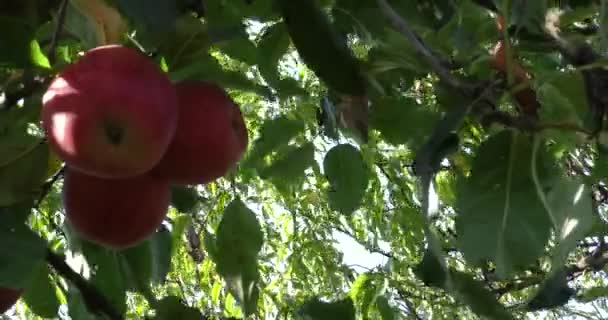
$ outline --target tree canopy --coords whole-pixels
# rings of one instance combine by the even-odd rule
[[[608,100],[608,73],[603,56],[608,50],[608,2],[589,0],[177,0],[21,0],[0,3],[0,287],[23,289],[20,301],[5,314],[21,319],[382,319],[603,319],[608,317],[608,243],[608,139],[604,129]],[[171,187],[171,208],[161,228],[143,242],[117,251],[79,238],[66,220],[62,194],[65,163],[51,151],[40,123],[42,98],[52,79],[89,49],[113,42],[138,50],[162,69],[174,83],[201,79],[224,87],[241,108],[250,141],[241,161],[225,176],[207,184]],[[338,239],[348,237],[384,261],[376,266],[363,266]]]

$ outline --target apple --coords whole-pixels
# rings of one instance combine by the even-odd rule
[[[123,179],[104,179],[88,175],[68,167],[64,174],[64,182],[62,194],[67,220],[75,232],[82,238],[106,247],[120,250],[137,244],[144,240],[152,234],[160,227],[168,211],[170,200],[170,185],[168,181],[156,178],[146,174],[135,177]]]
[[[44,95],[41,116],[47,139],[52,150],[71,167],[93,176],[110,179],[134,177],[150,170],[158,163],[167,149],[175,133],[178,115],[176,91],[167,76],[158,66],[145,56],[134,49],[118,45],[106,45],[89,50],[79,60],[65,68],[52,82]]]
[[[0,288],[0,314],[4,313],[10,309],[17,302],[21,296],[23,292],[23,290],[14,289],[10,288]]]
[[[167,179],[173,183],[182,185],[207,183],[225,175],[241,158],[246,149],[248,142],[248,133],[239,107],[229,96],[225,90],[215,84],[201,81],[186,81],[175,84],[178,100],[179,117],[176,134],[166,153],[159,163],[152,171],[153,175]]]

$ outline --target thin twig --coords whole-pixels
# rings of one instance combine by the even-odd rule
[[[48,249],[46,259],[48,263],[59,275],[68,280],[79,290],[89,311],[99,314],[103,314],[112,320],[121,320],[125,318],[118,312],[105,296],[101,294],[98,290],[84,279],[81,275],[76,272],[67,264],[63,258],[53,252],[52,250]]]
[[[62,0],[60,7],[58,11],[57,24],[54,31],[51,42],[49,46],[48,53],[48,59],[50,64],[53,65],[56,59],[56,54],[55,52],[57,44],[65,22],[66,14],[67,10],[68,0]]]
[[[441,61],[446,59],[438,59],[411,27],[408,22],[398,15],[388,2],[385,0],[377,0],[378,5],[385,16],[394,28],[403,35],[414,48],[426,61],[431,66],[432,70],[436,72],[440,79],[453,88],[464,90],[466,92],[470,93],[474,87],[459,80],[455,77],[445,68]]]
[[[45,182],[41,187],[41,192],[39,197],[34,206],[34,208],[38,209],[43,200],[44,200],[52,188],[55,183],[63,174],[65,170],[65,164],[63,164],[58,171],[54,173],[52,177]]]

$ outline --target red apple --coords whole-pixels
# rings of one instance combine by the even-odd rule
[[[47,139],[53,151],[71,167],[93,176],[107,178],[124,178],[136,176],[148,171],[157,164],[167,149],[175,133],[178,115],[176,94],[171,82],[155,63],[134,49],[117,45],[106,45],[89,50],[76,62],[65,68],[53,81],[43,97],[42,120]]]
[[[176,134],[166,153],[157,166],[153,169],[152,174],[165,178],[176,184],[200,184],[209,182],[225,175],[240,160],[248,144],[248,133],[239,106],[229,97],[225,90],[212,83],[196,81],[177,83],[176,90],[178,98],[179,119]]]
[[[170,184],[166,181],[146,175],[123,179],[106,179],[90,176],[71,168],[66,168],[64,179],[63,194],[63,201],[67,218],[74,231],[83,238],[110,248],[121,249],[135,245],[147,238],[160,226],[167,213],[170,201]]]
[[[0,288],[0,313],[4,313],[10,309],[17,302],[21,296],[23,292],[23,290],[19,290],[10,288]]]

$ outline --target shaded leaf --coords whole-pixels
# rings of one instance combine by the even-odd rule
[[[175,23],[175,26],[167,40],[162,42],[158,49],[165,59],[170,71],[188,67],[192,63],[196,62],[201,56],[205,56],[211,45],[212,41],[207,25],[200,20],[190,15],[179,16]]]
[[[161,320],[171,320],[175,319],[192,320],[199,320],[204,318],[198,309],[190,307],[186,306],[181,303],[179,298],[174,296],[167,296],[158,302],[158,304],[156,307],[156,316],[152,319]]]
[[[358,96],[364,95],[366,84],[360,72],[359,62],[354,56],[347,45],[346,39],[337,33],[326,14],[322,10],[315,1],[297,0],[280,0],[278,3],[292,41],[299,54],[305,62],[327,86],[343,94]]]
[[[194,187],[178,186],[171,186],[171,202],[172,206],[176,208],[179,212],[186,213],[191,213],[196,207],[198,203],[199,199],[198,192]]]
[[[39,189],[45,179],[48,165],[49,153],[48,145],[35,141],[33,145],[25,146],[17,155],[12,158],[10,162],[0,164],[0,206],[8,206],[35,197],[39,191]]]
[[[402,144],[406,144],[413,147],[418,147],[424,139],[431,134],[435,124],[439,119],[438,115],[425,109],[410,98],[402,98],[398,99],[392,98],[384,98],[373,101],[371,112],[371,126],[380,132],[383,138],[389,143],[397,145]]]
[[[124,250],[119,253],[124,264],[122,268],[125,281],[129,284],[131,290],[139,291],[146,290],[152,284],[163,284],[170,269],[172,244],[171,241],[171,233],[164,229],[157,232],[151,237],[138,245]]]
[[[504,276],[519,268],[524,267],[533,262],[542,255],[550,234],[551,222],[549,216],[539,199],[532,176],[531,168],[533,147],[530,140],[527,136],[509,131],[504,131],[491,137],[481,145],[473,162],[471,176],[461,180],[458,186],[456,229],[459,236],[459,245],[468,261],[478,265],[489,259],[496,263],[498,275]],[[553,173],[551,160],[541,146],[536,165],[542,189],[549,185]]]
[[[90,281],[103,294],[107,297],[110,302],[120,313],[124,313],[127,307],[126,302],[126,292],[128,289],[128,285],[125,280],[120,264],[119,253],[113,250],[105,248],[96,244],[82,240],[82,250],[87,262],[93,271],[94,271]]]
[[[241,305],[243,312],[247,315],[254,313],[257,308],[257,303],[259,292],[257,285],[259,278],[257,266],[257,256],[263,244],[263,236],[260,225],[255,215],[241,200],[237,199],[230,203],[226,208],[217,231],[215,245],[216,255],[212,257],[216,263],[218,273],[226,280],[231,293]]]
[[[542,83],[536,91],[538,100],[541,104],[540,115],[541,120],[554,123],[566,122],[578,125],[583,125],[591,120],[582,75],[578,72],[573,72],[565,73],[561,72],[553,75],[549,80]]]
[[[179,9],[177,1],[173,0],[115,0],[121,12],[128,18],[140,29],[140,33],[144,33],[148,37],[152,36],[157,37],[164,35],[174,27],[177,18],[179,14]]]
[[[382,320],[396,320],[397,318],[397,310],[390,306],[388,299],[384,296],[380,296],[376,298],[376,307],[378,310],[382,318]]]
[[[332,320],[336,319],[345,320],[355,320],[355,308],[353,302],[350,298],[333,302],[323,302],[316,298],[315,298],[305,303],[298,309],[297,313],[305,319],[316,320]]]
[[[258,65],[260,73],[266,82],[276,89],[281,96],[292,96],[298,94],[305,94],[306,92],[300,88],[298,82],[291,78],[282,79],[279,72],[279,60],[287,53],[290,43],[290,39],[285,24],[280,22],[268,27],[262,36],[258,44],[259,55],[258,56]]]
[[[223,87],[252,92],[259,94],[266,97],[270,97],[271,93],[268,88],[257,83],[248,78],[244,73],[231,70],[225,70],[216,59],[207,54],[203,54],[198,56],[196,61],[174,70],[171,70],[170,77],[174,82],[178,82],[188,80],[204,80],[219,84]]]
[[[0,243],[3,243],[0,247],[0,286],[12,288],[27,288],[32,281],[38,277],[39,271],[45,263],[46,249],[46,243],[42,239],[23,224],[23,219],[20,215],[5,213],[0,215]]]
[[[24,67],[33,65],[35,53],[33,49],[40,48],[34,38],[35,34],[35,30],[23,19],[7,16],[0,16],[0,26],[1,30],[5,30],[0,36],[0,66]]]
[[[422,280],[425,285],[440,288],[444,288],[446,280],[446,274],[437,256],[431,250],[427,249],[424,253],[422,261],[414,268],[414,272],[418,278]]]
[[[74,320],[98,320],[99,317],[96,316],[89,311],[83,298],[78,289],[72,285],[69,285],[68,298],[68,308],[69,316]]]
[[[60,305],[59,299],[58,299],[55,285],[50,276],[48,267],[44,264],[39,264],[36,273],[36,275],[32,282],[25,291],[22,297],[29,309],[37,315],[44,318],[52,318],[57,315]]]
[[[325,174],[331,185],[331,190],[329,190],[329,202],[332,209],[339,211],[344,214],[350,214],[360,206],[368,185],[369,179],[368,169],[359,150],[349,144],[342,144],[332,148],[325,156],[323,164]]]

